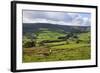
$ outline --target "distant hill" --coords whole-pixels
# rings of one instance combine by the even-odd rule
[[[26,33],[33,33],[38,31],[42,28],[47,28],[47,29],[52,31],[56,31],[61,32],[59,31],[68,32],[85,32],[90,31],[90,26],[72,26],[64,25],[60,25],[48,23],[23,23],[23,34]]]

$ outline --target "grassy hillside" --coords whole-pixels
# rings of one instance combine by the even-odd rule
[[[62,30],[55,31],[44,28],[41,28],[40,30],[32,34],[34,34],[33,37],[31,33],[31,35],[24,35],[23,38],[23,62],[39,62],[52,61],[56,61],[71,60],[84,60],[89,59],[91,58],[90,39],[90,32],[73,33],[69,32],[64,32],[66,33],[61,32]]]

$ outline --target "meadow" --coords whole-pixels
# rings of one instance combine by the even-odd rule
[[[40,30],[34,33],[28,34],[23,35],[23,61],[24,63],[33,62],[41,62],[56,61],[62,61],[67,60],[65,61],[74,60],[86,60],[91,58],[91,44],[90,46],[91,39],[89,30],[88,32],[80,32],[76,33],[72,32],[64,32],[63,30],[59,30],[55,31],[44,28],[41,28]]]

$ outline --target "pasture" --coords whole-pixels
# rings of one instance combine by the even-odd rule
[[[47,29],[40,29],[42,30],[35,33],[33,34],[35,35],[31,36],[33,35],[29,36],[24,35],[23,38],[23,61],[24,63],[33,62],[41,62],[56,61],[62,61],[67,60],[65,61],[74,60],[86,60],[91,58],[91,52],[90,37],[91,39],[90,34],[90,32],[73,33],[67,32],[66,33],[57,31],[51,31]]]

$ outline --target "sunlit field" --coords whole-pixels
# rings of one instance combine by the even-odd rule
[[[76,33],[67,33],[69,32],[63,33],[55,31],[50,31],[47,29],[41,29],[43,30],[36,32],[38,33],[33,34],[35,35],[34,38],[35,38],[34,40],[32,35],[29,35],[23,36],[23,62],[39,62],[52,61],[56,61],[71,60],[83,60],[90,59],[91,57],[90,52],[91,54],[90,43],[90,32]]]

